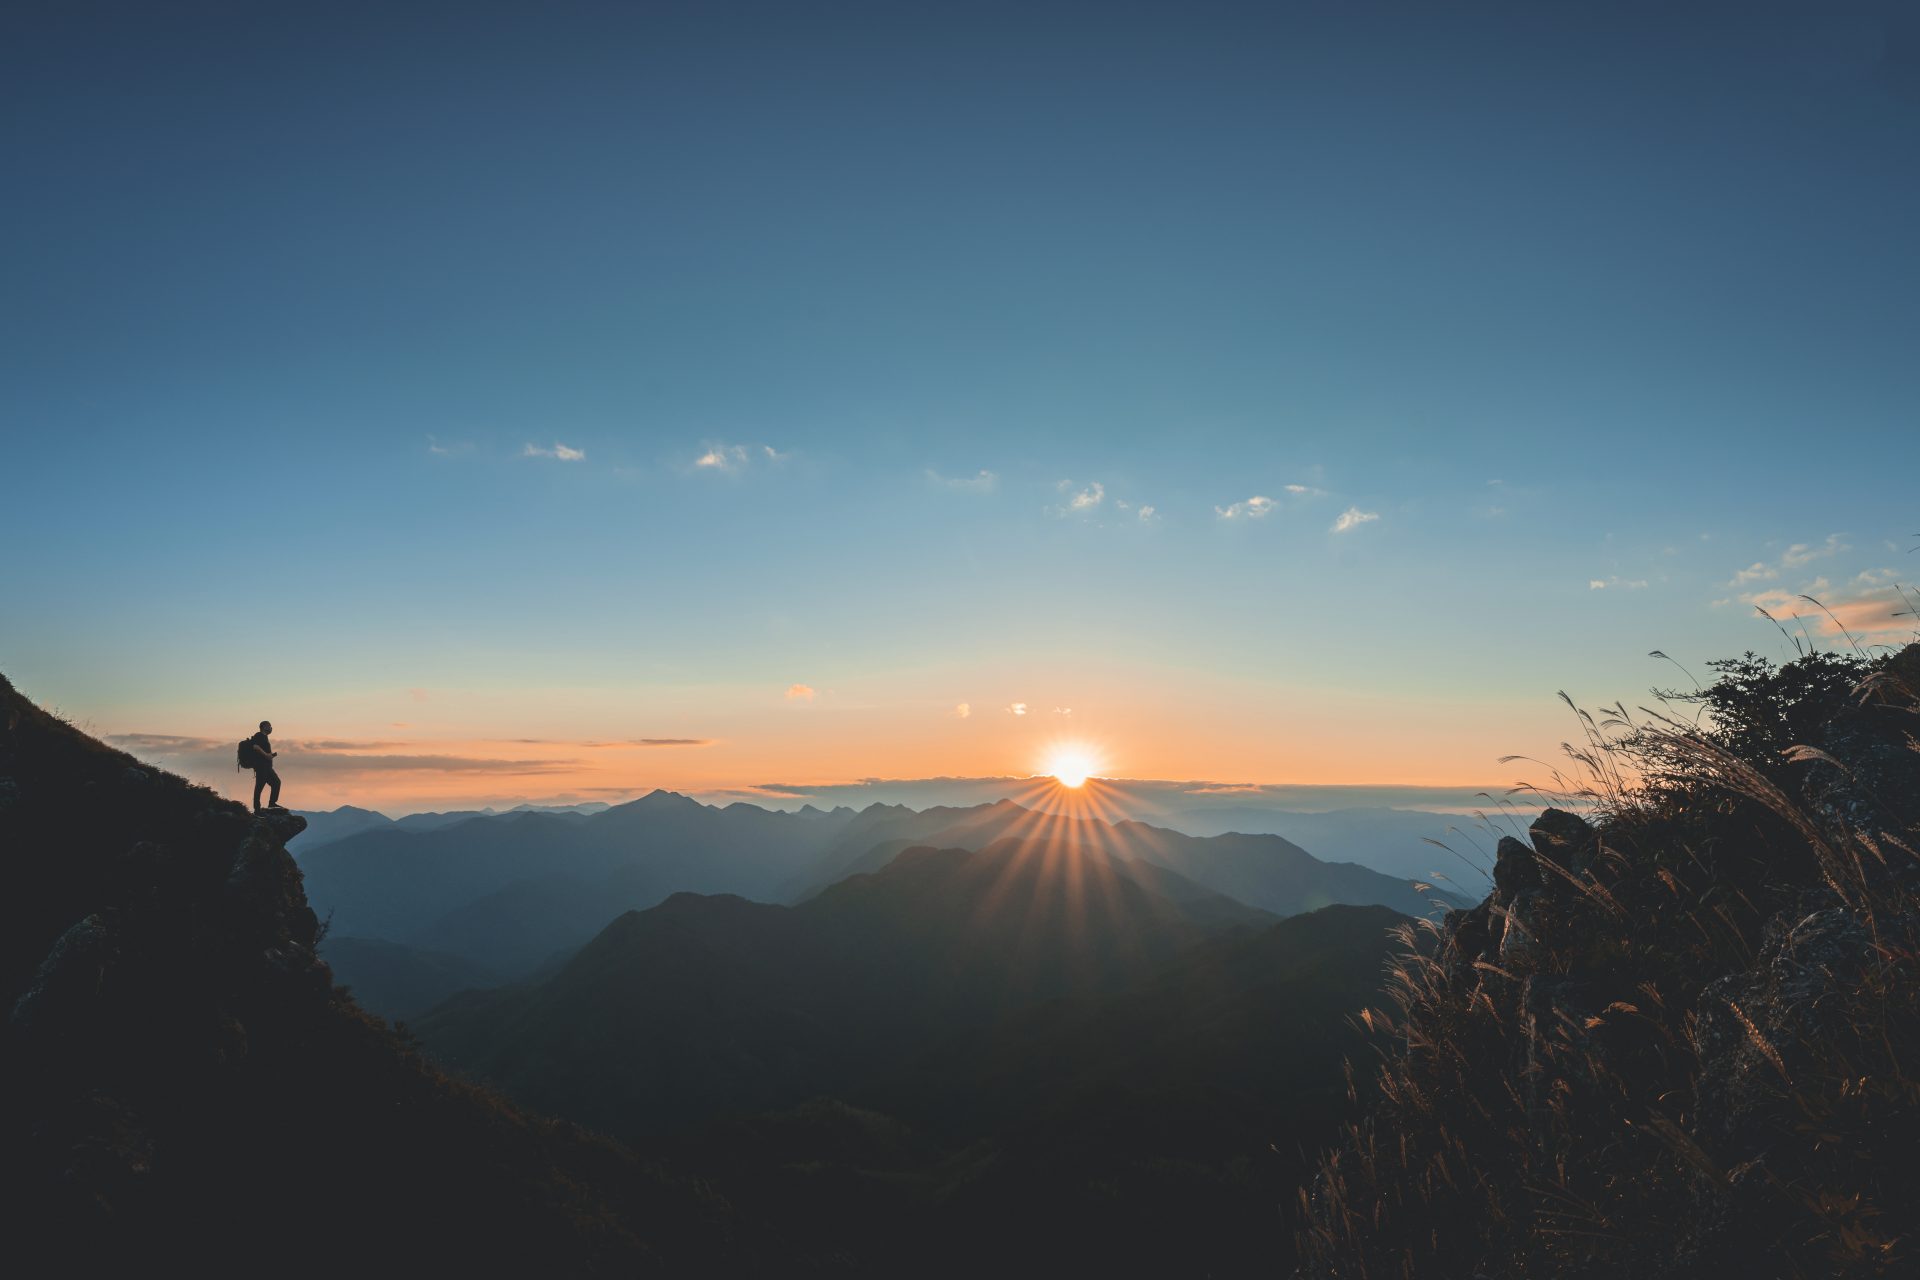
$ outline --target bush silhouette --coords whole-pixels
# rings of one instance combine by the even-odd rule
[[[1590,807],[1593,823],[1558,809],[1499,846],[1494,895],[1406,942],[1393,1007],[1366,1015],[1381,1036],[1376,1100],[1303,1191],[1302,1274],[1323,1277],[1829,1276],[1911,1274],[1920,1237],[1920,982],[1920,645],[1886,658],[1808,655],[1779,667],[1750,655],[1719,665],[1716,684],[1684,699],[1708,711],[1699,724],[1673,710],[1583,717],[1585,783],[1565,801]]]

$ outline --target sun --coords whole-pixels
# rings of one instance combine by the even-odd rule
[[[1048,758],[1045,769],[1059,784],[1071,788],[1078,788],[1083,786],[1099,767],[1098,763],[1085,748],[1074,746],[1057,748]]]

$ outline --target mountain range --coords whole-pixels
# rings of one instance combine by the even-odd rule
[[[1308,810],[1241,801],[1209,791],[1178,791],[1166,785],[1097,778],[1086,785],[1098,798],[1099,815],[1111,821],[1130,819],[1196,836],[1235,834],[1276,834],[1299,846],[1399,878],[1436,883],[1475,901],[1491,887],[1492,847],[1500,835],[1525,826],[1539,811],[1486,800],[1485,812],[1501,830],[1475,816],[1377,804]],[[477,818],[524,812],[589,815],[613,807],[600,801],[576,804],[413,814],[397,819],[351,805],[328,811],[300,811],[310,829],[293,843],[299,855],[363,830],[391,827],[418,832]],[[996,793],[962,805],[950,802],[921,806],[959,811],[1008,798],[1044,813],[1064,811],[1075,817],[1087,807],[1030,780],[1001,779]],[[913,807],[897,803],[883,807],[910,813]],[[874,807],[868,804],[842,810],[850,813]],[[982,792],[984,784],[961,789]]]
[[[415,813],[394,819],[376,811],[349,805],[326,811],[296,811],[308,824],[306,831],[288,841],[290,849],[297,844],[296,856],[300,856],[322,845],[368,830],[390,829],[415,832],[431,830],[472,820],[528,812],[584,817],[611,807],[603,802],[584,802],[578,804],[546,806],[523,804],[504,811],[488,807],[475,810]]]
[[[972,849],[1010,838],[1090,851],[1178,875],[1180,885],[1282,916],[1336,903],[1379,904],[1410,915],[1461,904],[1449,895],[1346,863],[1325,863],[1277,835],[1194,837],[1145,824],[1042,813],[1008,801],[963,808],[912,809],[896,805],[787,812],[738,803],[719,808],[659,790],[640,799],[590,815],[520,812],[415,830],[371,828],[311,850],[301,859],[309,896],[337,939],[374,940],[463,959],[515,981],[565,958],[624,910],[651,908],[674,893],[727,894],[769,904],[801,901],[851,874],[878,870],[902,850],[917,845]],[[355,946],[328,953],[343,979],[371,999],[396,987],[440,997],[458,990],[446,964],[419,961],[398,950]],[[390,1016],[411,1017],[419,1005],[373,1005]]]

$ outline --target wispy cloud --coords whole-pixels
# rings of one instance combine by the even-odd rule
[[[285,743],[288,750],[323,753],[381,751],[391,749],[405,744],[388,741],[375,740],[371,741],[322,739],[292,741]]]
[[[982,469],[973,477],[946,477],[931,469],[924,471],[928,480],[935,485],[952,491],[979,494],[991,493],[997,488],[998,476],[990,470]]]
[[[1029,705],[1024,702],[1013,702],[1005,710],[1016,717],[1024,717],[1028,715],[1029,711]]]
[[[1157,519],[1157,512],[1155,506],[1148,504],[1144,504],[1137,509],[1137,519],[1144,523],[1151,523]]]
[[[729,474],[740,472],[755,464],[776,465],[789,461],[793,456],[791,452],[783,452],[767,444],[750,445],[708,442],[693,464],[694,469]]]
[[[1293,497],[1318,497],[1326,495],[1326,490],[1313,486],[1295,483],[1283,486],[1283,491]]]
[[[1069,497],[1065,504],[1050,510],[1057,516],[1082,515],[1097,509],[1106,499],[1106,486],[1094,479],[1083,489],[1074,489],[1072,480],[1063,480],[1054,487]]]
[[[1364,511],[1356,506],[1351,506],[1340,514],[1330,528],[1331,533],[1344,533],[1365,523],[1379,521],[1380,513]]]
[[[551,448],[541,447],[529,442],[523,447],[522,457],[541,457],[570,462],[585,460],[586,455],[584,450],[571,447],[557,441]]]
[[[437,456],[452,456],[470,452],[473,448],[472,442],[467,441],[455,442],[443,441],[430,434],[427,438],[427,452]]]
[[[1842,534],[1830,534],[1823,543],[1815,545],[1797,544],[1790,546],[1781,558],[1782,568],[1791,569],[1801,567],[1815,560],[1832,556],[1850,549],[1844,541]]]
[[[111,745],[133,754],[178,755],[199,751],[208,751],[231,746],[216,739],[177,735],[144,733],[106,734],[103,740]]]
[[[579,761],[567,760],[503,759],[441,755],[320,753],[300,756],[297,764],[302,773],[358,775],[386,772],[433,772],[455,774],[539,775],[571,772],[578,767]]]
[[[1799,618],[1814,623],[1819,632],[1829,635],[1849,633],[1859,636],[1915,635],[1920,629],[1915,610],[1920,603],[1920,592],[1901,587],[1895,570],[1882,568],[1866,570],[1837,588],[1825,578],[1816,578],[1799,594],[1776,588],[1741,595],[1740,601],[1766,610],[1777,618]]]
[[[703,747],[714,745],[716,740],[701,738],[645,737],[613,740],[572,741],[541,738],[514,738],[506,741],[526,745],[549,745],[600,750],[614,750],[637,748]]]
[[[1217,517],[1228,520],[1249,519],[1262,519],[1276,509],[1278,505],[1274,499],[1263,495],[1256,495],[1244,500],[1234,502],[1225,507],[1215,506]]]
[[[811,686],[801,683],[796,683],[789,686],[785,692],[785,698],[789,701],[811,703],[817,697],[817,691]]]
[[[954,708],[953,713],[956,718],[963,719],[967,719],[971,717],[972,711],[970,704],[966,702],[959,702]]]
[[[1614,575],[1604,579],[1597,578],[1589,579],[1588,584],[1589,590],[1621,589],[1643,589],[1649,585],[1647,580],[1626,580]]]
[[[696,468],[726,472],[738,470],[748,463],[748,453],[744,446],[711,444],[693,463]]]
[[[578,766],[575,760],[499,758],[494,757],[339,749],[401,745],[380,743],[354,743],[322,740],[311,743],[284,741],[279,766],[288,777],[324,777],[335,780],[389,773],[412,773],[532,775],[566,772]],[[215,739],[166,734],[132,733],[107,736],[106,742],[146,759],[152,759],[199,773],[216,775],[230,770],[235,745]]]
[[[1757,561],[1735,573],[1728,585],[1734,588],[1756,582],[1777,580],[1787,572],[1800,568],[1817,560],[1837,555],[1850,549],[1842,534],[1830,534],[1823,542],[1816,544],[1797,543],[1790,545],[1775,562]]]

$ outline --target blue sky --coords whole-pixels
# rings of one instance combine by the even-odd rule
[[[103,731],[214,735],[266,713],[320,735],[486,740],[684,735],[715,746],[642,769],[692,785],[1021,770],[1049,735],[1084,733],[1129,773],[1266,782],[1456,782],[1563,735],[1550,694],[1629,699],[1672,677],[1643,656],[1656,646],[1688,662],[1783,642],[1750,608],[1814,590],[1879,643],[1903,636],[1896,586],[1913,578],[1920,387],[1920,31],[1907,8],[1831,5],[745,5],[14,6],[1,21],[0,403],[9,497],[0,507],[0,671]]]

